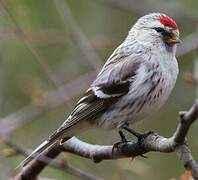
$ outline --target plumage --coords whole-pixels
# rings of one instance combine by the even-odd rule
[[[178,68],[177,61],[175,57],[176,49],[176,44],[178,41],[179,33],[175,21],[166,15],[158,13],[154,13],[141,17],[131,29],[127,37],[122,44],[115,49],[90,87],[78,102],[69,116],[63,124],[38,148],[28,158],[23,161],[22,165],[26,164],[36,154],[40,153],[56,141],[60,141],[60,143],[85,130],[95,127],[108,129],[117,128],[121,128],[124,124],[129,123],[133,124],[135,122],[154,112],[162,106],[171,92],[175,84],[178,72]],[[164,33],[165,31],[169,34]]]

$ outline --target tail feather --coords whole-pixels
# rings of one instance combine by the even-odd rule
[[[17,168],[19,167],[23,167],[25,166],[34,159],[38,157],[43,151],[49,147],[58,140],[60,140],[60,145],[62,141],[63,142],[64,142],[71,138],[73,135],[66,137],[62,138],[63,130],[65,131],[70,127],[66,128],[65,127],[63,128],[62,126],[52,134],[48,139],[48,140],[45,141],[38,146],[33,152],[18,165]]]
[[[38,146],[29,156],[20,163],[18,167],[23,167],[25,166],[34,159],[42,152],[55,142],[55,140],[53,141],[46,141],[48,140],[45,141]]]

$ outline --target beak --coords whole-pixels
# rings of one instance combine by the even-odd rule
[[[168,44],[177,44],[182,43],[182,40],[177,37],[175,38],[171,37],[173,38],[169,38],[167,41]]]
[[[179,38],[176,34],[172,34],[169,36],[165,36],[164,38],[164,42],[171,45],[171,44],[175,44],[182,43],[182,40],[180,39]]]

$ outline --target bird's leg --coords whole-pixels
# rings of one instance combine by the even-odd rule
[[[133,129],[129,127],[128,128],[128,124],[126,124],[122,126],[122,128],[132,134],[136,137],[137,137],[138,141],[139,142],[140,142],[144,139],[149,135],[154,132],[150,131],[145,133],[142,133],[138,132]]]
[[[127,142],[127,139],[124,134],[121,130],[119,130],[119,134],[121,138],[121,142]]]

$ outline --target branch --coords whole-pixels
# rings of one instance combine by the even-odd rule
[[[149,0],[138,0],[140,1],[132,0],[99,0],[98,2],[102,3],[108,6],[116,8],[134,13],[138,16],[141,16],[151,12],[156,12],[156,10],[159,12],[163,12],[170,15],[170,16],[174,17],[177,21],[183,25],[184,24],[188,27],[190,26],[195,27],[196,23],[198,19],[198,15],[197,12],[193,11],[194,10],[183,6],[179,1],[177,2],[173,2],[171,1],[169,2],[153,0],[147,1]]]
[[[183,39],[183,43],[180,44],[182,45],[179,45],[177,52],[177,57],[179,57],[185,55],[193,50],[197,49],[198,47],[198,32],[196,31],[190,34],[186,37]]]
[[[47,151],[45,156],[41,157],[40,159],[44,162],[43,165],[39,165],[39,168],[37,168],[37,163],[34,165],[30,167],[30,169],[34,169],[35,165],[37,170],[32,173],[32,171],[28,169],[22,174],[19,173],[16,177],[12,178],[13,180],[17,179],[21,179],[23,177],[28,177],[28,180],[34,179],[38,176],[36,175],[39,174],[46,165],[45,163],[47,163],[49,167],[60,170],[64,172],[68,173],[73,176],[78,177],[82,179],[89,180],[101,180],[101,179],[88,173],[76,168],[75,168],[68,164],[66,160],[62,158],[61,161],[57,161],[49,162],[53,159],[59,155],[60,149],[54,146],[53,151]],[[7,138],[4,137],[4,138],[0,140],[5,143],[4,144],[10,147],[12,151],[4,152],[6,153],[2,155],[4,156],[8,158],[8,157],[12,157],[18,155],[28,156],[30,153],[18,145],[14,143]],[[58,144],[55,145],[58,146]],[[50,152],[49,154],[47,153]]]
[[[54,3],[57,10],[63,20],[63,21],[67,28],[68,26],[73,34],[74,39],[81,50],[86,57],[89,62],[95,69],[95,70],[99,70],[102,66],[102,62],[101,60],[93,48],[85,34],[81,30],[74,18],[70,9],[65,1],[61,0],[54,0]]]
[[[32,44],[30,39],[29,38],[23,30],[19,25],[16,20],[14,16],[12,14],[9,9],[6,1],[5,0],[1,0],[3,1],[0,1],[1,6],[3,7],[9,18],[13,23],[16,26],[17,30],[16,32],[15,32],[17,36],[23,43],[32,54],[35,58],[36,61],[40,66],[43,71],[46,75],[46,76],[53,85],[56,89],[57,87],[57,91],[59,91],[59,96],[64,99],[64,102],[67,107],[71,109],[71,107],[70,103],[68,103],[66,99],[67,99],[67,93],[61,91],[59,87],[60,87],[60,83],[59,80],[56,75],[52,70],[45,59],[41,57],[37,51]]]
[[[34,175],[35,179],[41,171],[49,164],[50,160],[58,156],[62,152],[69,152],[79,156],[91,159],[95,162],[99,162],[103,160],[133,157],[139,156],[151,151],[156,151],[166,153],[175,152],[184,163],[186,168],[192,171],[192,174],[195,179],[198,179],[198,166],[191,154],[187,146],[185,138],[189,130],[191,125],[194,123],[198,116],[198,101],[196,101],[190,109],[189,111],[185,112],[180,112],[180,121],[174,134],[170,138],[166,138],[155,133],[150,134],[140,143],[133,141],[123,142],[117,143],[113,145],[95,145],[89,144],[79,140],[75,136],[66,142],[61,146],[57,143],[52,146],[36,159],[35,159],[29,164],[24,168],[21,171],[15,179],[16,180],[23,176],[24,180],[25,179],[29,178],[28,174]],[[46,162],[45,158],[49,159]]]
[[[20,109],[10,114],[5,117],[1,118],[0,125],[0,136],[6,136],[12,132],[26,123],[30,121],[34,118],[47,111],[57,107],[58,106],[63,104],[65,100],[69,102],[75,97],[83,92],[86,87],[88,87],[90,83],[94,78],[95,76],[95,72],[90,72],[85,74],[84,74],[63,86],[58,89],[60,90],[53,90],[48,92],[45,98],[45,103],[44,101],[43,106],[40,106],[34,103],[31,103]],[[67,92],[68,96],[64,99],[60,97],[59,93],[61,92],[59,91],[66,92]],[[81,84],[81,86],[78,85]]]

